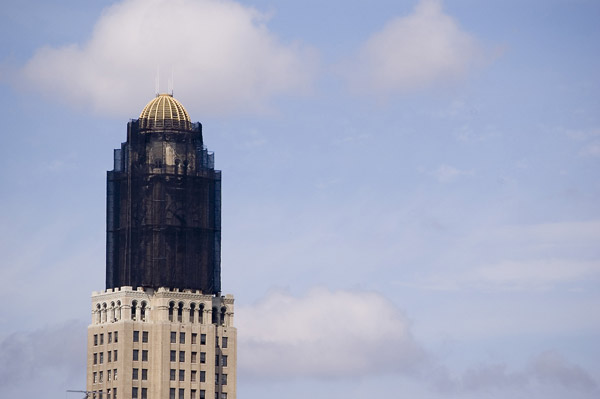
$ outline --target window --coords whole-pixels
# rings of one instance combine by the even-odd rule
[[[142,361],[148,361],[148,350],[143,350],[142,353]]]
[[[99,355],[99,364],[103,364],[104,356],[104,352],[100,352]]]
[[[219,355],[217,355],[219,354],[215,355],[215,366],[219,366]]]
[[[184,394],[185,390],[180,388],[179,391],[179,399],[184,399]]]
[[[98,344],[98,335],[96,334],[94,334],[93,338],[94,346],[97,346]]]
[[[117,369],[114,369],[113,372],[113,377],[116,382],[117,379]],[[116,398],[116,388],[114,394]]]
[[[100,334],[99,337],[99,344],[102,345],[103,345],[104,341],[104,334]]]
[[[99,374],[99,382],[102,383],[103,381],[103,371],[100,371]]]
[[[199,334],[195,333],[192,333],[191,338],[191,343],[193,344],[197,344],[197,335]]]
[[[107,370],[107,381],[111,381],[111,370]]]
[[[192,370],[191,373],[191,382],[196,382],[197,376],[197,372],[196,370]]]
[[[180,302],[178,306],[177,320],[178,322],[182,322],[183,308],[183,303]]]
[[[200,352],[200,363],[205,363],[206,361],[206,353],[204,352]]]
[[[97,364],[97,353],[94,353],[93,356],[93,364]]]
[[[185,370],[179,370],[179,381],[185,381]]]
[[[142,334],[142,341],[143,343],[147,343],[148,341],[148,333],[147,331],[143,331]]]
[[[170,388],[170,392],[169,397],[171,399],[176,399],[175,396],[175,388]]]
[[[170,342],[172,343],[176,343],[176,334],[178,333],[174,332],[171,332],[170,335]]]
[[[132,399],[137,399],[138,397],[138,388],[136,387],[132,387]]]
[[[133,331],[133,342],[139,342],[139,331]]]
[[[142,399],[147,399],[147,388],[142,388]]]
[[[200,371],[200,382],[205,382],[206,380],[206,375],[205,371]]]
[[[205,345],[206,343],[206,334],[201,334],[201,345]]]
[[[139,359],[139,350],[135,349],[133,351],[133,361],[138,361]]]
[[[118,399],[117,396],[117,388],[113,388],[113,399]]]
[[[170,379],[171,381],[175,381],[176,379],[176,370],[174,369],[170,369]]]
[[[191,363],[196,363],[197,361],[197,352],[191,352]]]
[[[142,369],[142,380],[147,380],[148,378],[148,369]]]
[[[97,372],[93,372],[93,383],[97,383]]]
[[[195,388],[194,390],[193,388],[191,391],[190,399],[197,399],[196,392]]]
[[[132,371],[132,379],[134,380],[138,380],[138,368],[133,368]]]
[[[180,335],[180,344],[185,344],[185,332],[181,332]]]
[[[222,348],[227,348],[228,346],[228,338],[226,337],[222,337]]]
[[[117,360],[117,350],[112,351],[114,352],[114,356],[113,356],[115,363]]]
[[[116,330],[114,333],[114,342],[117,343],[118,341],[118,333]],[[114,398],[116,399],[116,394],[115,392]]]
[[[215,385],[218,385],[219,383],[219,374],[215,373]]]
[[[185,362],[185,351],[180,351],[179,354],[179,361],[181,362]]]
[[[112,332],[109,332],[108,335],[108,343],[112,343]]]
[[[221,377],[221,384],[223,385],[227,385],[227,374],[222,374]]]
[[[111,399],[111,389],[107,389],[107,399]]]
[[[226,367],[227,367],[227,355],[221,355],[221,366]]]
[[[110,351],[108,351],[107,354],[108,355],[107,362],[111,362],[112,358],[112,352]]]
[[[205,399],[205,390],[200,390],[200,395],[199,399]]]
[[[221,394],[221,399],[227,399],[227,393],[223,392]]]
[[[171,350],[170,353],[170,360],[171,362],[175,362],[176,360],[176,352],[175,350]]]

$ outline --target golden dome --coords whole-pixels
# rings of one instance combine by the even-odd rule
[[[140,124],[140,128],[145,129],[164,129],[187,130],[191,130],[191,120],[187,112],[181,103],[175,99],[171,94],[159,94],[145,106],[141,113],[139,118]]]

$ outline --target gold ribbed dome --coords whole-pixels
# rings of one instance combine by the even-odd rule
[[[175,99],[171,94],[159,94],[145,106],[141,113],[139,118],[140,122],[140,128],[145,129],[164,129],[187,130],[191,130],[191,120],[187,112],[181,103]]]

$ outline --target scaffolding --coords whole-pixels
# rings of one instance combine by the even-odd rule
[[[203,144],[201,123],[195,123],[184,129],[159,129],[155,126],[142,127],[137,119],[129,122],[127,140],[114,153],[114,169],[107,172],[107,230],[106,287],[113,288],[122,286],[143,287],[163,287],[199,290],[206,294],[220,293],[221,189],[221,171],[214,169],[214,154],[208,151]]]

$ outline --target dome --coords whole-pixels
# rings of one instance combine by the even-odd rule
[[[187,112],[181,103],[174,98],[171,94],[159,94],[145,106],[141,113],[139,118],[140,124],[140,128],[145,129],[164,129],[187,130],[191,130],[191,120]]]

